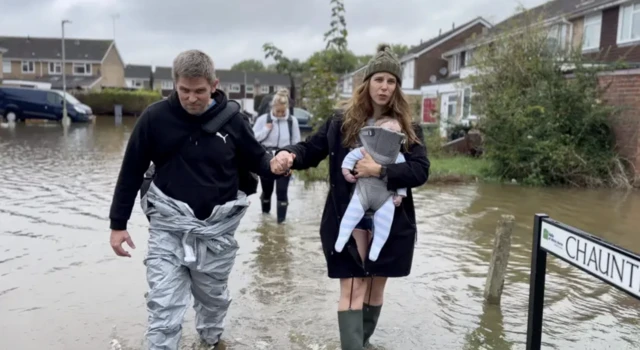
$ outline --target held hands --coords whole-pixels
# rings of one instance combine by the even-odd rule
[[[379,177],[381,169],[381,165],[377,164],[373,159],[370,154],[363,149],[361,151],[364,157],[363,159],[358,161],[355,166],[356,178],[369,177]]]
[[[290,170],[293,165],[293,162],[295,158],[295,154],[290,153],[287,151],[281,151],[272,158],[270,162],[271,172],[277,175],[285,174]]]

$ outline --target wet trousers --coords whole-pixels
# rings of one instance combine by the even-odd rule
[[[144,262],[147,268],[147,281],[150,289],[147,296],[148,324],[146,338],[149,350],[177,350],[181,339],[183,318],[193,294],[196,317],[196,329],[202,340],[211,345],[218,343],[224,329],[226,315],[232,300],[227,284],[228,279],[234,263],[238,247],[234,234],[248,206],[247,196],[239,191],[237,199],[215,207],[210,217],[204,220],[197,219],[188,205],[165,195],[152,183],[147,193],[141,202],[143,209],[150,219],[148,254]],[[194,259],[185,259],[185,247],[193,251]]]
[[[264,213],[269,213],[271,209],[271,198],[275,188],[277,203],[277,216],[278,222],[285,222],[288,205],[288,191],[290,180],[290,176],[286,176],[276,179],[271,179],[263,177],[260,177],[260,181],[262,189],[261,197],[262,211]]]

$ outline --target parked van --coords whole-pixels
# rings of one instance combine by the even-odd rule
[[[29,119],[41,119],[57,121],[61,120],[63,116],[63,92],[56,90],[47,90],[4,86],[0,86],[0,116],[5,120],[23,121]],[[66,97],[67,114],[72,122],[87,122],[94,119],[93,113],[90,107],[82,103],[67,92]]]

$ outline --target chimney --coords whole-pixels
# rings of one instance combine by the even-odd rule
[[[452,25],[452,29],[455,29],[455,22],[453,22]]]
[[[440,27],[439,32],[439,37],[442,33],[442,30]]]

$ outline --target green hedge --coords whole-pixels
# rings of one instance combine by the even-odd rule
[[[114,106],[118,104],[122,105],[122,111],[123,115],[140,115],[147,106],[162,99],[161,91],[143,90],[128,91],[126,90],[108,89],[103,91],[78,94],[74,96],[83,103],[91,107],[95,115],[114,115]]]

